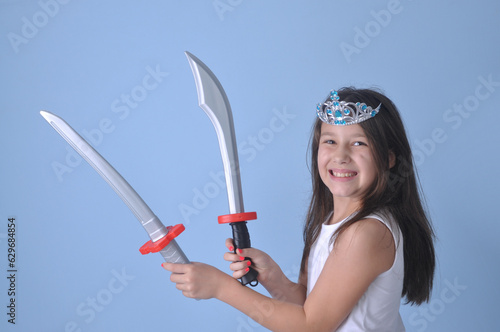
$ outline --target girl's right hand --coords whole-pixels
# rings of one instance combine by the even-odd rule
[[[280,278],[283,273],[277,263],[268,255],[263,251],[253,248],[237,249],[237,253],[234,253],[234,246],[233,239],[227,238],[225,245],[231,251],[224,254],[224,260],[231,262],[230,268],[233,272],[233,276],[235,279],[239,279],[248,272],[250,266],[258,272],[258,276],[257,280],[263,285],[275,279]],[[250,258],[251,260],[246,259],[244,258]]]

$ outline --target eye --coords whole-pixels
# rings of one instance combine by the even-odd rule
[[[355,146],[366,146],[368,145],[364,142],[361,141],[357,141],[352,144]]]
[[[327,139],[329,140],[325,140],[324,143],[329,144],[335,144],[335,141],[331,139]]]

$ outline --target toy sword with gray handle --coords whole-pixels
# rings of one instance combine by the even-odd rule
[[[218,79],[208,67],[196,57],[189,52],[185,52],[193,73],[197,89],[199,105],[205,112],[212,122],[217,133],[224,168],[228,197],[230,214],[221,216],[218,219],[219,223],[229,223],[232,227],[234,246],[234,250],[251,247],[250,239],[246,223],[246,221],[256,219],[257,217],[255,212],[246,213],[244,210],[238,156],[232,112],[228,99],[224,90]],[[257,278],[258,272],[251,268],[241,279],[242,284],[254,286],[258,284]]]
[[[40,113],[55,130],[92,166],[120,197],[134,214],[149,235],[150,240],[139,249],[142,254],[147,254],[153,252],[160,252],[166,262],[177,263],[189,263],[189,261],[177,243],[175,239],[185,228],[182,224],[166,227],[162,223],[138,194],[120,174],[91,146],[67,123],[61,118],[47,111],[41,111]]]

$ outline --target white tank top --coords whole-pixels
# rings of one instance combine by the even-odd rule
[[[404,271],[403,238],[399,228],[393,220],[391,216],[380,211],[365,217],[379,220],[391,231],[396,245],[396,253],[394,262],[390,269],[379,275],[371,284],[354,307],[349,315],[336,331],[347,332],[364,331],[397,332],[406,331],[399,313],[403,283]],[[311,249],[308,260],[307,296],[311,292],[333,247],[334,240],[330,245],[330,240],[333,234],[348,218],[331,225],[322,224],[321,232]]]

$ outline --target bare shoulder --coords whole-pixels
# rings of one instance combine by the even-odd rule
[[[395,256],[395,243],[391,232],[387,226],[379,220],[372,218],[368,218],[359,221],[348,227],[338,238],[335,243],[335,250],[341,251],[348,251],[352,254],[358,254],[364,256],[364,260],[376,263],[377,269],[379,273],[386,271],[392,266]]]
[[[394,242],[392,234],[388,227],[385,224],[378,220],[373,218],[366,218],[368,219],[363,219],[353,224],[346,229],[339,238],[338,241],[339,242],[355,241],[354,240],[373,245],[382,243],[387,245],[394,244]]]

